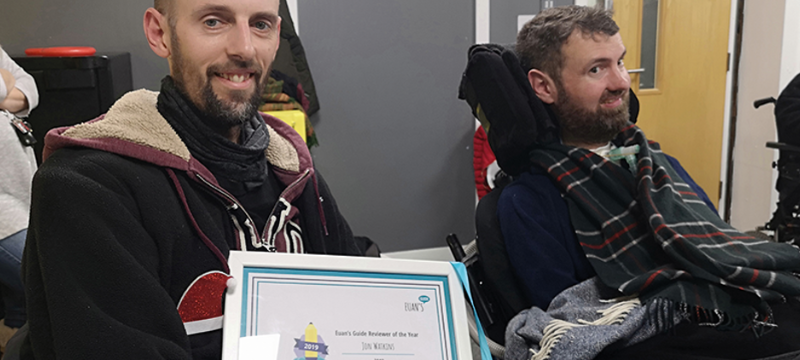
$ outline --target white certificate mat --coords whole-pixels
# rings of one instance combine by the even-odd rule
[[[225,307],[223,359],[299,360],[308,359],[409,360],[413,359],[470,360],[471,356],[463,291],[452,266],[445,262],[440,262],[313,255],[232,252],[229,261],[236,286],[229,289]]]

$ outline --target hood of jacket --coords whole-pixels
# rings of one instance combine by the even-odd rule
[[[127,93],[116,102],[107,113],[93,120],[73,126],[53,129],[46,134],[43,161],[55,151],[64,147],[87,147],[138,159],[160,166],[202,175],[217,184],[213,175],[200,162],[193,158],[183,141],[156,108],[158,92],[142,89]],[[314,170],[311,155],[302,138],[286,123],[274,117],[260,113],[267,125],[270,141],[265,155],[280,181],[287,186],[302,178],[314,177]],[[305,177],[307,171],[311,176]]]

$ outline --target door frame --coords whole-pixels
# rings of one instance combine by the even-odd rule
[[[739,66],[742,36],[741,31],[743,23],[743,0],[731,0],[731,6],[728,51],[729,56],[728,69],[726,80],[725,102],[721,156],[719,214],[722,219],[729,223],[730,218],[734,160],[732,156],[735,144],[735,132],[737,115]]]

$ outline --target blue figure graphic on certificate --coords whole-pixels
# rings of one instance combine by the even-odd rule
[[[310,360],[325,359],[325,357],[328,353],[328,347],[320,335],[318,335],[317,330],[313,323],[309,323],[305,330],[303,335],[299,338],[294,339],[296,343],[294,348],[294,352],[296,357],[295,360]]]

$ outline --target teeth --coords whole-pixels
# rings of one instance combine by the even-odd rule
[[[222,77],[226,79],[236,83],[240,83],[244,81],[249,77],[245,75],[237,75],[221,74]]]

